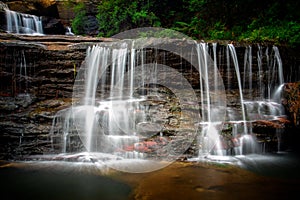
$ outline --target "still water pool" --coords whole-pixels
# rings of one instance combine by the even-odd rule
[[[277,155],[249,155],[242,157],[222,158],[212,157],[196,161],[177,161],[161,169],[147,173],[128,173],[114,170],[104,166],[95,165],[95,163],[88,163],[53,161],[0,162],[0,178],[1,186],[0,199],[3,200],[9,199],[52,200],[60,199],[64,200],[68,199],[73,200],[118,200],[147,199],[152,200],[201,199],[228,199],[237,200],[241,199],[245,200],[263,199],[265,200],[299,198],[300,180],[300,163],[298,157],[287,155],[275,154]]]

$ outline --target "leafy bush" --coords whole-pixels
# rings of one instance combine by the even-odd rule
[[[71,23],[72,25],[72,29],[75,34],[80,35],[85,34],[84,29],[85,25],[87,21],[86,10],[85,4],[83,2],[79,2],[74,8],[75,17],[72,21]]]
[[[252,27],[250,26],[248,30],[240,35],[239,39],[240,41],[259,42],[271,42],[277,44],[281,44],[283,43],[290,46],[300,45],[300,23],[299,23],[292,21],[275,21],[277,22],[272,25],[268,25],[259,27]]]

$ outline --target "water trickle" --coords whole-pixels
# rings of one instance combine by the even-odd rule
[[[245,90],[247,89],[251,91],[252,89],[252,48],[253,47],[250,46],[246,47],[244,58],[244,71],[243,86],[243,90]],[[248,83],[248,87],[246,87],[246,83]],[[248,75],[248,80],[246,80],[246,79]]]
[[[263,68],[262,70],[263,62],[263,55],[262,48],[259,44],[258,46],[257,57],[258,75],[257,73],[258,86],[259,98],[262,99],[264,98],[264,93],[265,93],[263,85]]]
[[[26,58],[24,52],[25,51],[21,51],[20,64],[19,78],[20,77],[19,85],[20,83],[19,88],[23,88],[21,87],[21,83],[22,81],[20,80],[24,79],[25,81],[25,88],[23,89],[24,93],[27,93],[28,89],[28,82],[27,69]]]
[[[217,75],[218,74],[217,59],[218,61],[217,56],[217,43],[213,43],[213,54],[214,70],[214,91],[217,91],[218,89],[218,87],[220,83],[219,84],[219,79]]]
[[[72,148],[76,149],[75,145],[76,144],[71,144],[71,137],[77,134],[74,134],[75,131],[72,116],[73,114],[71,109],[67,108],[59,111],[56,114],[53,118],[52,122],[52,126],[49,135],[52,147],[53,152],[66,153],[72,150],[70,150],[72,145],[74,146]],[[74,151],[77,152],[81,150],[77,149]],[[59,144],[58,146],[56,145]]]

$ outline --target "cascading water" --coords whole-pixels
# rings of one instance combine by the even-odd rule
[[[225,51],[220,50],[217,52],[217,44],[212,44],[212,58],[215,65],[227,75],[227,79],[225,87],[228,89],[229,104],[227,106],[227,115],[224,127],[221,134],[213,134],[218,131],[209,131],[209,125],[202,130],[203,133],[210,132],[210,137],[215,136],[213,143],[209,143],[210,140],[206,137],[201,138],[199,144],[201,145],[199,155],[206,155],[206,154],[222,156],[227,155],[240,155],[265,152],[265,142],[258,143],[258,139],[253,129],[253,123],[266,120],[274,121],[284,116],[283,109],[280,100],[283,83],[283,72],[281,58],[277,47],[273,46],[270,53],[268,46],[263,54],[263,47],[258,45],[257,50],[257,64],[253,60],[253,48],[249,46],[245,48],[244,59],[244,68],[240,67],[235,48],[232,44],[228,44]],[[278,151],[280,151],[280,140],[282,130],[277,130],[272,137],[276,137],[278,141]],[[233,101],[231,95],[235,93],[237,94],[233,97],[240,99]],[[206,99],[205,95],[201,94],[202,102]],[[206,124],[212,124],[209,119]],[[217,56],[218,52],[220,56],[218,61]],[[209,52],[207,48],[202,49]],[[226,56],[221,54],[226,53]],[[210,93],[215,92],[210,90]],[[200,88],[204,87],[202,84]],[[213,157],[216,159],[220,158]]]
[[[253,83],[251,79],[256,80],[257,83],[253,89],[249,87],[246,90],[245,85],[243,91],[247,91],[246,99],[244,101],[246,115],[248,123],[248,127],[250,127],[252,134],[252,123],[259,120],[275,120],[279,117],[283,116],[284,112],[280,101],[281,92],[284,80],[283,79],[283,74],[282,63],[277,46],[273,46],[272,50],[269,55],[269,48],[266,48],[265,57],[263,57],[262,48],[258,45],[257,58],[257,69],[258,74],[256,75],[251,73],[254,66],[249,64],[252,59],[252,53],[250,49],[245,54],[245,61],[248,56],[248,62],[244,68],[245,69],[248,67],[248,74],[246,70],[243,77],[250,76],[249,83]],[[259,152],[261,153],[266,152],[264,148],[265,144],[263,143],[261,148],[259,148],[256,142],[256,137],[252,138],[248,136],[246,140],[250,141],[248,153],[255,153]],[[266,77],[262,76],[264,70]],[[278,136],[278,143],[281,143]],[[255,93],[255,90],[261,93]],[[266,63],[265,68],[263,63]],[[262,60],[265,59],[266,61]]]
[[[184,78],[173,69],[160,64],[166,62],[156,60],[158,49],[165,48],[165,41],[145,40],[124,40],[117,42],[103,43],[88,48],[86,58],[76,78],[73,93],[73,106],[65,117],[67,121],[63,123],[74,127],[63,132],[63,143],[68,142],[72,131],[76,130],[87,152],[92,153],[99,152],[117,156],[121,159],[150,159],[154,158],[159,160],[163,157],[171,160],[179,156],[175,149],[187,149],[188,145],[179,148],[175,145],[183,145],[180,137],[187,138],[186,135],[191,135],[187,143],[191,144],[193,137],[197,138],[199,153],[199,158],[207,158],[211,155],[225,156],[230,155],[240,155],[258,152],[257,138],[253,130],[252,123],[258,120],[271,120],[283,114],[280,103],[268,98],[270,93],[268,88],[276,89],[276,101],[280,98],[280,86],[283,81],[281,61],[277,47],[273,47],[270,56],[267,49],[265,56],[262,52],[262,48],[258,47],[256,70],[254,69],[253,48],[247,47],[244,56],[244,70],[240,70],[239,63],[234,46],[230,44],[219,52],[217,43],[212,44],[191,42],[188,46],[191,50],[186,54],[180,54],[185,60],[190,59],[190,64],[196,68],[199,74],[197,95],[193,93],[195,89],[187,85],[191,83],[180,82],[181,84],[173,83]],[[161,86],[167,86],[179,100],[181,117],[176,118],[174,114],[170,115],[171,108],[165,113],[165,107],[173,97],[162,95]],[[220,77],[218,69],[228,76],[226,88],[239,91],[233,96],[237,102],[232,106],[232,100],[226,105],[223,81]],[[277,72],[263,76],[261,72],[269,70],[264,68],[265,64]],[[170,136],[170,127],[173,123],[178,126]],[[64,153],[69,145],[64,144]],[[193,135],[193,130],[197,130],[197,134]],[[176,52],[186,52],[181,49]],[[266,151],[262,147],[260,152]],[[211,51],[213,60],[209,55]],[[177,48],[172,45],[172,50]],[[165,53],[161,56],[165,59]],[[153,48],[150,44],[155,44]],[[226,56],[221,55],[226,52]],[[168,78],[171,74],[173,78]],[[236,82],[231,81],[236,78]]]
[[[43,30],[41,17],[36,16],[34,15],[26,14],[10,10],[7,8],[5,8],[6,17],[7,25],[7,33],[28,34],[43,35]]]
[[[73,134],[67,133],[75,128],[66,128],[65,125],[74,125],[87,152],[91,154],[99,152],[117,156],[122,159],[139,159],[172,161],[186,151],[194,140],[197,132],[197,128],[201,127],[203,136],[209,140],[208,146],[205,140],[201,141],[206,148],[202,150],[202,154],[208,154],[221,142],[216,142],[225,114],[224,88],[217,69],[211,60],[207,52],[207,44],[196,44],[193,40],[185,47],[181,47],[182,39],[176,42],[180,44],[170,44],[163,40],[152,39],[150,44],[144,39],[139,40],[125,40],[118,42],[104,43],[88,48],[86,59],[77,76],[73,91],[73,107],[64,115],[63,131],[56,131],[62,133],[62,142],[68,142],[68,137]],[[186,59],[191,59],[191,63],[199,73],[200,81],[200,95],[198,98],[190,84],[177,70],[159,63],[165,63],[159,59],[153,62],[152,58],[158,57],[157,46],[166,50],[170,49],[178,54],[185,52],[181,55]],[[182,48],[194,49],[192,51],[183,51]],[[63,149],[64,153],[68,145],[64,144]],[[203,114],[200,120],[199,109]],[[201,109],[197,108],[200,101]],[[208,74],[213,74],[212,79]],[[178,104],[178,108],[172,106]],[[177,103],[173,102],[176,98]]]

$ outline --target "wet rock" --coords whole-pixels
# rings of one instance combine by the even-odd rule
[[[300,82],[295,82],[297,83],[287,83],[284,85],[283,94],[283,102],[282,102],[291,120],[295,126],[300,127]]]
[[[161,124],[154,123],[148,122],[142,122],[137,124],[137,133],[144,136],[148,137],[152,137],[150,136],[155,135],[159,133],[162,129],[163,128]]]
[[[8,136],[12,135],[10,136],[21,136],[24,132],[24,127],[25,129],[24,125],[14,122],[10,121],[9,121],[5,121],[7,122],[1,122],[0,125],[0,132],[2,136],[6,135]]]
[[[3,111],[12,111],[18,108],[16,104],[14,103],[13,98],[1,98],[0,101],[0,110]]]
[[[28,94],[18,94],[15,98],[11,97],[0,97],[0,111],[1,109],[3,113],[4,112],[13,111],[17,109],[26,108],[32,104],[35,100],[35,97]]]

